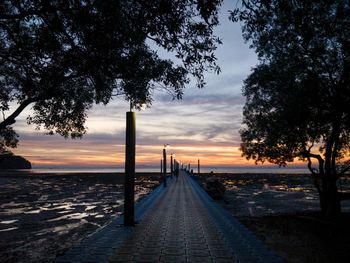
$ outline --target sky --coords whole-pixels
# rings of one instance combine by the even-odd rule
[[[220,25],[214,32],[222,39],[223,45],[219,46],[216,53],[221,70],[220,75],[206,73],[206,85],[203,89],[199,89],[192,83],[185,89],[183,99],[179,101],[173,100],[171,96],[164,91],[157,91],[154,95],[154,101],[151,108],[136,113],[137,133],[136,162],[138,166],[157,166],[160,162],[163,145],[169,143],[168,154],[173,153],[176,159],[183,163],[196,163],[199,157],[203,166],[235,166],[254,165],[253,161],[248,161],[241,157],[239,131],[241,127],[244,98],[241,93],[243,81],[258,62],[255,53],[243,39],[240,24],[231,22],[228,18],[228,10],[234,8],[234,1],[225,1],[220,12]],[[98,167],[123,166],[124,162],[125,142],[125,114],[129,109],[128,103],[119,99],[113,101],[106,106],[98,105],[89,110],[87,123],[88,133],[80,140],[65,139],[57,135],[52,136],[44,135],[44,130],[36,131],[34,126],[28,126],[25,120],[29,113],[30,109],[22,113],[14,127],[20,136],[20,144],[13,152],[30,160],[34,167],[71,167],[75,166]]]

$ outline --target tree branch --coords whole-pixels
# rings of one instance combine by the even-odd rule
[[[330,135],[327,141],[325,155],[325,167],[326,173],[336,178],[336,174],[335,163],[338,151],[337,148],[337,141],[339,141],[340,131],[340,122],[339,118],[335,115],[335,119],[332,124],[332,130]]]
[[[324,161],[322,157],[320,155],[314,154],[312,154],[309,150],[313,147],[311,146],[308,151],[304,145],[304,152],[301,154],[308,159],[308,168],[312,174],[314,179],[314,184],[318,191],[319,192],[321,192],[321,188],[318,180],[324,176],[324,172],[323,165]],[[311,158],[314,158],[318,160],[319,164],[319,173],[316,173],[315,170],[317,169],[313,168],[312,167],[312,163]]]
[[[25,18],[29,16],[40,16],[44,14],[55,12],[66,12],[79,11],[79,8],[64,8],[54,7],[50,5],[45,7],[47,8],[35,9],[30,9],[22,11],[18,13],[11,14],[7,13],[1,13],[0,16],[0,20],[14,20],[18,19],[20,20]],[[88,4],[82,7],[87,8],[88,8],[92,6],[92,4]]]
[[[338,153],[339,141],[339,137],[338,135],[335,139],[334,146],[332,151],[332,155],[331,160],[332,170],[335,177],[337,175],[336,166],[336,160]]]
[[[23,101],[16,110],[3,121],[0,124],[0,130],[2,130],[6,128],[6,127],[15,123],[17,121],[15,120],[22,111],[29,105],[34,102],[39,100],[39,98],[31,98]]]
[[[308,162],[307,166],[309,170],[312,174],[312,175],[316,176],[318,174],[315,172],[315,168],[312,168],[312,162],[310,157],[307,157]]]
[[[324,168],[323,166],[325,161],[324,160],[319,154],[314,154],[307,150],[305,146],[303,147],[304,151],[300,154],[304,157],[308,159],[308,162],[311,162],[311,158],[314,158],[318,160],[319,166],[319,172],[320,176],[323,176],[324,174]],[[308,163],[308,165],[309,171],[311,167],[309,169],[309,166],[312,163]]]

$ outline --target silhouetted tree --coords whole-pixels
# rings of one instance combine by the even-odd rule
[[[243,34],[245,38],[257,52],[260,62],[244,82],[243,93],[246,98],[243,123],[245,127],[240,131],[242,140],[241,148],[243,155],[258,162],[268,161],[280,165],[285,165],[297,158],[307,161],[309,169],[315,179],[315,184],[319,193],[321,210],[327,217],[339,214],[341,210],[340,202],[343,197],[337,190],[337,180],[349,170],[350,130],[350,11],[349,2],[340,0],[326,1],[253,0],[243,2],[243,9],[232,11],[232,20],[243,22]]]
[[[219,72],[214,52],[220,40],[213,35],[213,29],[218,23],[217,9],[222,0],[207,1],[197,0],[157,0],[153,1],[141,0],[40,0],[36,1],[22,0],[5,0],[0,7],[0,109],[3,119],[0,123],[0,149],[17,146],[17,135],[12,127],[19,114],[31,104],[34,113],[27,118],[28,122],[44,128],[51,134],[56,133],[72,138],[81,137],[85,132],[86,111],[95,103],[107,104],[113,96],[122,96],[136,107],[143,103],[152,103],[152,89],[160,86],[170,91],[174,97],[180,99],[184,87],[189,81],[190,74],[196,78],[198,87],[203,87],[204,83],[203,74],[205,70]],[[169,52],[173,52],[179,60],[178,64],[168,59],[161,58],[157,53],[157,46]],[[18,105],[8,116],[4,114],[10,110],[10,106]]]

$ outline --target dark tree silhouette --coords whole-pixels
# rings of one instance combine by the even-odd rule
[[[30,105],[35,113],[27,118],[28,122],[44,128],[51,134],[56,133],[72,138],[81,137],[85,132],[86,111],[95,103],[107,104],[113,96],[122,96],[137,107],[142,103],[152,103],[152,89],[159,87],[169,90],[175,98],[181,99],[184,86],[188,83],[190,74],[196,78],[198,87],[203,87],[204,83],[203,75],[204,71],[219,72],[214,52],[220,41],[213,33],[213,29],[218,23],[217,9],[222,0],[209,1],[195,0],[157,0],[153,1],[141,0],[57,0],[53,1],[5,0],[0,7],[0,108],[3,119],[0,123],[0,149],[17,146],[18,137],[12,127],[19,114]],[[180,61],[177,65],[172,61],[158,56],[156,46],[175,54]],[[14,111],[10,111],[10,105],[18,105]]]
[[[341,212],[340,200],[346,197],[337,191],[337,180],[349,171],[350,129],[350,9],[349,1],[325,1],[253,0],[243,2],[243,9],[232,11],[232,20],[243,22],[243,34],[245,38],[257,52],[260,62],[245,81],[243,91],[246,101],[244,108],[244,128],[240,131],[242,140],[241,148],[243,155],[258,162],[268,161],[280,165],[285,165],[297,158],[307,161],[309,169],[315,179],[315,184],[319,193],[321,210],[327,216],[334,216]]]

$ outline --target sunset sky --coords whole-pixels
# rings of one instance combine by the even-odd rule
[[[241,93],[242,82],[249,73],[251,68],[257,64],[256,55],[242,39],[240,25],[232,23],[228,18],[228,10],[235,7],[227,0],[221,9],[220,19],[221,25],[217,28],[216,33],[223,40],[223,45],[219,46],[217,53],[218,62],[222,70],[221,75],[206,74],[207,86],[203,89],[198,89],[192,84],[186,88],[183,100],[179,101],[173,101],[171,96],[164,91],[156,91],[154,95],[154,102],[151,108],[137,113],[137,165],[159,165],[163,144],[171,144],[168,153],[174,153],[181,162],[188,163],[195,163],[198,157],[203,165],[217,166],[253,165],[253,162],[247,162],[241,155],[239,148],[240,140],[238,132],[241,126],[244,99]],[[112,101],[108,106],[94,106],[89,112],[89,117],[87,122],[88,134],[81,140],[66,140],[58,135],[52,136],[43,135],[45,131],[36,131],[34,126],[28,126],[25,121],[29,111],[23,113],[14,127],[20,135],[20,145],[14,152],[29,159],[35,167],[46,166],[122,166],[124,161],[125,121],[125,113],[128,109],[128,103],[120,99]]]

